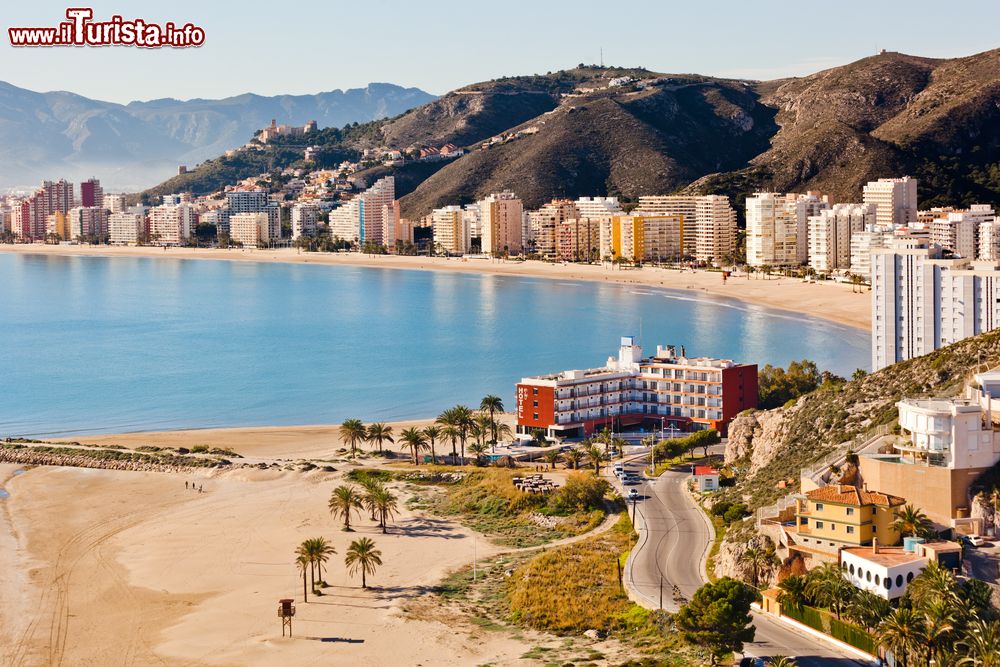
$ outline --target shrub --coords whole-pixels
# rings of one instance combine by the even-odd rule
[[[729,524],[742,519],[751,514],[745,503],[739,502],[741,503],[733,503],[722,515],[724,521]]]
[[[580,472],[572,472],[568,476],[565,484],[549,497],[548,508],[555,514],[566,514],[576,511],[587,511],[602,508],[604,501],[604,497],[610,488],[608,483],[604,479],[588,473]]]

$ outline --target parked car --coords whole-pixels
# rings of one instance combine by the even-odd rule
[[[619,474],[623,473],[624,469],[624,467],[623,463],[619,462],[614,464],[613,469],[615,473],[615,474]]]
[[[985,540],[982,536],[976,535],[972,535],[967,537],[967,543],[974,547],[979,547],[985,545]]]

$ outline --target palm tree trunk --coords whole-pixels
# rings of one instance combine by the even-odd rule
[[[304,602],[308,602],[306,572],[303,567],[303,588]]]
[[[431,440],[432,462],[435,466],[437,464],[436,460],[436,456],[434,442],[435,441]]]
[[[366,575],[364,567],[362,567],[362,588],[365,589],[366,587]]]

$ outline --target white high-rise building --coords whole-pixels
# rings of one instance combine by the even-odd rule
[[[248,212],[232,214],[230,218],[230,237],[232,241],[247,247],[259,247],[268,244],[271,240],[269,235],[271,227],[268,214],[265,210],[258,212]]]
[[[620,203],[617,197],[581,197],[573,202],[578,212],[578,218],[597,218],[608,217],[622,214],[622,209]]]
[[[120,213],[125,211],[126,207],[126,199],[124,194],[104,194],[103,199],[104,206],[112,213]]]
[[[471,238],[477,238],[481,239],[481,206],[477,203],[465,205],[463,212],[463,217],[469,228]]]
[[[513,192],[502,192],[489,195],[479,202],[482,251],[488,254],[521,254],[523,247],[524,219],[522,202]]]
[[[872,226],[875,221],[875,206],[870,204],[845,204],[835,204],[832,208],[819,211],[818,215],[808,216],[809,265],[817,271],[826,273],[851,268],[851,240],[854,235]]]
[[[850,241],[850,272],[860,276],[866,281],[871,281],[871,254],[874,249],[886,247],[894,238],[892,231],[877,231],[873,225],[866,230],[852,234]]]
[[[762,192],[746,199],[746,225],[747,261],[750,266],[792,267],[802,265],[808,258],[808,217],[816,215],[828,206],[826,199],[812,193],[804,194],[783,194]]]
[[[923,239],[895,239],[888,247],[872,251],[872,366],[874,370],[931,352],[941,347],[1000,326],[1000,263],[971,261],[962,259],[942,259],[938,246],[929,246]]]
[[[938,245],[955,256],[967,259],[972,259],[980,256],[979,249],[980,230],[982,225],[995,220],[995,212],[990,205],[976,204],[965,210],[932,208],[928,213],[931,217],[929,225],[931,243]]]
[[[363,204],[360,197],[355,197],[330,211],[329,218],[330,233],[332,237],[356,243],[360,242],[361,231],[363,224]]]
[[[718,265],[734,253],[737,227],[736,214],[730,204],[728,197],[720,195],[665,195],[661,196],[642,196],[633,214],[663,214],[683,216],[684,230],[684,254],[699,261],[710,262]]]
[[[190,204],[180,204],[176,205],[163,205],[149,208],[149,230],[151,242],[157,245],[179,245],[185,242],[190,236],[192,227],[193,213]]]
[[[388,218],[395,214],[394,178],[390,176],[378,180],[374,185],[330,213],[330,221],[331,233],[336,237],[358,243],[362,247],[368,244],[385,247]]]
[[[981,223],[979,227],[978,252],[977,256],[980,260],[989,261],[1000,261],[1000,219],[995,218],[992,220]]]
[[[467,253],[471,246],[471,236],[468,221],[461,206],[454,205],[432,210],[431,217],[434,243],[436,248],[453,255],[459,255]]]
[[[116,212],[109,215],[109,243],[116,245],[131,245],[137,243],[143,234],[145,222],[143,215],[135,213]],[[105,199],[106,203],[108,198],[116,195],[108,195]]]
[[[281,206],[276,202],[271,201],[270,195],[264,190],[251,190],[249,191],[236,191],[226,193],[227,206],[230,216],[241,213],[252,213],[263,212],[268,215],[268,239],[272,242],[281,238]],[[231,228],[229,234],[232,238]]]
[[[863,187],[863,203],[876,204],[876,221],[879,226],[886,227],[905,225],[917,221],[917,180],[908,176],[900,178],[883,178],[876,181],[870,182]]]
[[[320,212],[319,208],[316,204],[300,202],[295,204],[291,210],[292,239],[296,240],[303,236],[312,237],[316,236]]]
[[[95,240],[101,242],[108,237],[108,211],[101,207],[93,206],[91,207],[76,207],[69,210],[66,214],[66,221],[71,239]]]

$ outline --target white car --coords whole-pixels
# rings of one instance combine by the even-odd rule
[[[638,499],[639,495],[635,487],[628,490],[627,499],[630,501],[634,501]]]
[[[972,535],[968,537],[968,543],[975,547],[979,547],[986,543],[983,537],[978,535]]]

